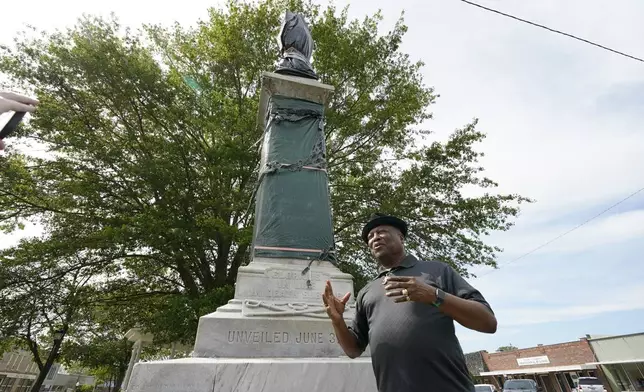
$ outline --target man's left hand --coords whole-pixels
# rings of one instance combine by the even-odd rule
[[[436,288],[429,285],[413,277],[395,276],[388,276],[384,278],[383,283],[385,287],[386,296],[393,298],[395,303],[413,301],[429,304],[433,304],[436,300]]]

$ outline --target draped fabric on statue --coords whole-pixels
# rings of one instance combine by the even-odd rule
[[[328,184],[324,129],[324,105],[307,101],[279,96],[273,96],[270,100],[262,146],[260,175],[256,196],[255,227],[254,232],[254,256],[317,259],[335,261],[332,220]]]

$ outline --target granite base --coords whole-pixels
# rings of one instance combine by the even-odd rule
[[[304,392],[377,392],[370,358],[359,358],[352,360],[347,358],[277,359],[234,359],[212,358],[188,358],[182,359],[137,363],[134,369],[126,392]]]

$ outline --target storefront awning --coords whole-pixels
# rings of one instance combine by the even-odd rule
[[[604,361],[589,363],[586,365],[604,365],[619,364],[640,363],[644,363],[644,358],[640,359],[636,359],[622,360],[607,361]]]
[[[509,375],[526,374],[536,374],[556,372],[578,371],[596,368],[595,364],[581,364],[577,365],[560,366],[550,367],[529,368],[521,369],[513,369],[483,372],[480,373],[481,376]]]

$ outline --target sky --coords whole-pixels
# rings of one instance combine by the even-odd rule
[[[617,334],[641,332],[644,320],[644,268],[640,268],[644,245],[644,191],[537,251],[531,251],[593,217],[644,186],[644,131],[644,64],[574,40],[485,11],[456,0],[355,0],[334,2],[341,7],[350,4],[350,15],[359,19],[380,9],[384,13],[383,31],[391,28],[403,10],[409,30],[401,48],[414,59],[424,61],[424,80],[441,95],[431,109],[435,118],[426,124],[440,141],[476,117],[487,137],[483,144],[485,174],[500,183],[499,191],[515,193],[537,200],[524,208],[511,231],[494,234],[487,240],[504,248],[497,270],[472,268],[479,278],[469,280],[490,301],[500,323],[496,335],[482,334],[459,327],[457,333],[465,351],[492,350],[507,344],[523,347],[577,340],[587,334]],[[558,1],[480,0],[482,4],[570,33],[639,57],[644,57],[641,39],[644,34],[644,2],[637,0],[614,2],[591,0]],[[216,1],[194,0],[160,3],[147,0],[98,2],[31,0],[27,9],[16,1],[3,6],[3,13],[13,17],[0,23],[0,42],[5,43],[27,23],[46,30],[70,25],[83,13],[107,15],[113,11],[123,24],[135,27],[143,23],[196,23]],[[18,237],[0,236],[0,243],[7,244]]]

